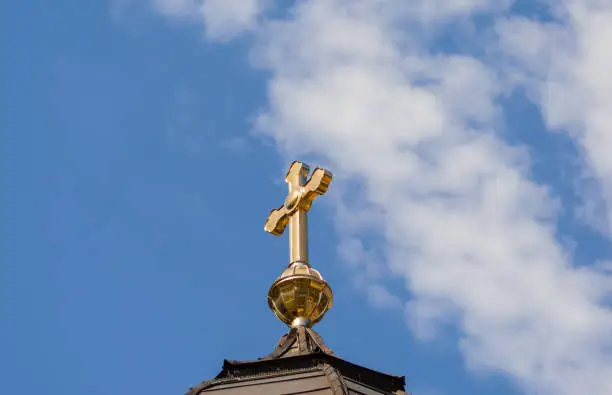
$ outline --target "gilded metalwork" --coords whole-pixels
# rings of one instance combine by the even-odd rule
[[[303,325],[309,327],[320,321],[332,305],[333,299],[333,294],[331,289],[321,276],[319,272],[303,263],[299,262],[290,265],[272,285],[268,293],[268,304],[277,317],[283,322],[292,327]]]
[[[327,191],[333,175],[327,170],[320,168],[315,169],[308,180],[309,166],[296,160],[291,166],[285,178],[289,190],[283,206],[271,211],[263,229],[277,236],[282,235],[285,229],[289,224],[289,235],[290,261],[289,266],[272,285],[268,294],[268,304],[279,319],[288,325],[293,327],[304,326],[309,327],[319,322],[332,305],[333,295],[330,287],[323,279],[318,271],[310,267],[308,256],[308,237],[307,214],[315,198]]]
[[[315,169],[310,179],[306,181],[310,170],[308,165],[295,161],[290,167],[285,179],[288,185],[289,191],[284,204],[279,208],[271,211],[265,224],[264,229],[268,232],[278,236],[282,235],[288,223],[289,225],[290,255],[290,263],[301,262],[308,264],[308,257],[307,214],[315,197],[325,194],[332,179],[332,174],[327,170],[320,168]]]

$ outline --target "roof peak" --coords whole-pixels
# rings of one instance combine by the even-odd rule
[[[304,326],[296,326],[298,327],[291,328],[289,332],[282,336],[272,353],[260,359],[274,359],[290,357],[300,355],[323,353],[331,355],[335,354],[324,342],[321,336],[314,329]]]
[[[334,353],[323,341],[320,335],[312,329],[305,326],[291,328],[287,334],[282,336],[272,353],[256,360],[245,361],[225,360],[221,371],[214,379],[206,381],[191,388],[186,395],[198,395],[212,391],[218,391],[221,395],[224,388],[242,387],[244,391],[239,393],[249,393],[253,385],[258,385],[263,388],[275,382],[282,383],[296,382],[301,380],[305,382],[322,372],[329,382],[332,395],[347,395],[356,391],[348,391],[349,387],[357,390],[362,389],[369,389],[372,394],[383,394],[405,395],[405,377],[390,375],[357,365],[337,357]],[[298,393],[288,389],[286,393]]]

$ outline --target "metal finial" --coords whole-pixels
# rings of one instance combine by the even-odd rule
[[[322,278],[319,272],[310,267],[308,255],[308,237],[307,214],[315,198],[326,192],[332,179],[332,174],[327,170],[320,168],[315,169],[308,180],[309,166],[296,160],[290,167],[285,179],[288,185],[289,191],[284,203],[281,207],[270,212],[264,227],[266,231],[277,236],[282,235],[287,225],[289,225],[289,243],[290,257],[289,266],[272,285],[268,294],[268,303],[270,307],[280,320],[291,326],[301,325],[310,326],[320,321],[332,305],[333,295],[330,287]]]

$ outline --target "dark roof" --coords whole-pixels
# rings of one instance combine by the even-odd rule
[[[332,350],[327,347],[319,335],[312,329],[298,326],[282,337],[272,353],[265,357],[250,361],[233,361],[225,360],[221,372],[213,379],[191,388],[187,395],[197,395],[216,391],[219,395],[226,394],[256,393],[267,394],[317,393],[324,394],[381,394],[403,393],[405,385],[404,377],[390,375],[369,369],[349,362],[335,356]]]
[[[257,359],[259,361],[290,357],[298,355],[304,355],[322,353],[333,355],[334,353],[324,342],[320,335],[312,329],[302,326],[295,328],[293,328],[286,334],[282,336],[272,353],[265,357]]]

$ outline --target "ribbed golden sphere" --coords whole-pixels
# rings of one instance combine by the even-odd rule
[[[268,293],[268,303],[270,308],[281,321],[290,326],[301,325],[312,326],[321,320],[327,311],[332,307],[333,295],[331,288],[323,279],[318,271],[303,263],[298,262],[285,269],[281,275],[271,286]]]

